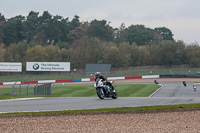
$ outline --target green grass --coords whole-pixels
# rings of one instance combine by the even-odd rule
[[[192,75],[196,75],[198,71],[199,72],[200,72],[200,68],[173,68],[169,69],[155,69],[133,70],[127,70],[119,71],[112,73],[109,75],[104,75],[105,77],[109,77],[126,76],[133,76],[150,75],[160,75],[165,74],[163,75],[170,74],[179,74]],[[7,82],[24,81],[29,81],[46,80],[51,80],[68,79],[72,79],[89,78],[94,78],[94,76],[87,76],[84,74],[81,75],[77,73],[75,75],[68,73],[70,74],[65,74],[59,73],[61,74],[51,75],[39,75],[41,74],[35,75],[20,75],[14,76],[16,75],[6,76],[0,76],[0,83],[3,82]]]
[[[150,95],[160,87],[159,85],[151,84],[137,84],[129,85],[125,84],[127,85],[117,85],[113,86],[116,88],[119,97],[148,97]],[[92,97],[96,96],[96,92],[94,87],[92,86],[64,86],[60,87],[61,86],[57,87],[53,87],[52,90],[52,96],[57,97]]]
[[[21,90],[20,92],[20,87],[19,86],[15,86],[14,88],[15,94],[16,96],[23,95],[21,96],[26,96],[27,94],[27,87],[22,86],[21,89]],[[0,100],[3,95],[7,96],[12,95],[12,88],[0,88]],[[28,95],[34,95],[34,88],[29,86],[28,89]],[[19,93],[21,92],[21,94]]]
[[[89,86],[56,86],[52,87],[52,96],[57,97],[89,97],[96,96],[96,92],[94,87],[91,85]]]
[[[51,115],[55,114],[59,114],[57,113],[64,114],[78,114],[82,113],[99,112],[111,112],[128,111],[140,111],[155,110],[172,109],[178,109],[182,108],[183,110],[183,108],[188,109],[186,108],[193,109],[195,108],[200,109],[200,104],[182,104],[180,105],[168,105],[154,106],[150,106],[134,107],[128,107],[112,108],[108,108],[96,109],[92,109],[76,110],[72,110],[56,111],[49,111],[33,112],[22,112],[6,113],[0,113],[0,116],[15,115],[38,115],[53,114]]]
[[[116,85],[115,89],[116,88],[118,92],[118,95],[121,97],[147,97],[157,90],[157,89],[161,87],[159,85],[151,84],[135,84],[133,85]]]
[[[159,85],[151,84],[125,84],[123,85],[114,85],[114,86],[118,92],[118,96],[121,97],[147,97],[150,95],[160,87]],[[51,97],[95,97],[97,96],[95,88],[91,85],[86,85],[88,86],[53,86],[52,89],[52,93]],[[22,88],[23,93],[20,93],[24,95],[11,95],[12,94],[12,90],[11,88],[8,88],[4,89],[0,89],[0,94],[11,94],[9,95],[0,95],[0,99],[20,98],[27,97],[34,97],[33,93],[31,93],[31,95],[26,96],[26,88]],[[15,89],[17,93],[18,94],[20,94],[19,93],[16,87]],[[29,91],[29,92],[33,92],[30,88]],[[38,96],[39,95],[35,96],[38,97]]]

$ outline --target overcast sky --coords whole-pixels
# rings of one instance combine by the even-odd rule
[[[149,28],[162,27],[166,27],[170,29],[174,35],[175,40],[183,40],[185,43],[190,44],[196,42],[200,45],[200,0],[0,0],[0,11],[7,19],[19,15],[27,16],[30,11],[40,12],[40,16],[44,11],[49,11],[50,14],[63,16],[65,18],[69,17],[70,21],[76,14],[80,17],[80,21],[90,21],[95,19],[100,20],[105,20],[112,23],[109,25],[114,28],[118,28],[123,22],[127,28],[129,25],[142,24]]]

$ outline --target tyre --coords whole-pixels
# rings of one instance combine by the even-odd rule
[[[105,96],[103,91],[102,88],[97,88],[96,90],[97,94],[100,99],[104,99]]]
[[[112,94],[113,93],[112,97],[113,99],[117,99],[118,95],[116,90],[113,86]]]

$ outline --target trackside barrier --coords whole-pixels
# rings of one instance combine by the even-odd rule
[[[81,82],[81,79],[73,79],[73,82]]]
[[[90,78],[90,81],[95,81],[95,78]]]
[[[21,82],[21,84],[37,84],[39,82],[37,81],[25,81]]]
[[[90,81],[90,78],[84,78],[80,80],[83,82]]]
[[[120,80],[125,79],[125,77],[108,77],[107,80]]]
[[[55,80],[56,83],[67,82],[73,82],[73,80],[71,79],[64,79],[62,80]]]
[[[83,78],[81,79],[70,79],[54,80],[49,80],[33,81],[24,81],[20,82],[22,81],[16,82],[6,82],[0,83],[0,85],[9,85],[18,84],[16,85],[25,84],[34,84],[49,83],[57,83],[72,82],[82,82],[95,81],[95,78]],[[158,75],[146,75],[144,76],[134,76],[118,77],[108,77],[105,79],[110,80],[118,80],[133,79],[140,79],[155,78],[160,78],[160,76]]]
[[[20,85],[22,83],[19,81],[17,82],[3,82],[3,85],[14,85],[15,84]]]
[[[41,80],[43,81],[38,81],[38,83],[55,83],[55,80]]]
[[[141,77],[143,78],[142,79],[155,78],[159,78],[161,76],[157,75],[146,75]]]
[[[142,76],[127,76],[129,77],[125,77],[125,79],[142,79]]]
[[[169,74],[167,75],[160,75],[160,78],[186,78],[190,75],[186,75],[176,74]]]

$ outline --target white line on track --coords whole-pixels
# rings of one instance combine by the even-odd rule
[[[162,84],[158,84],[162,86],[161,87],[151,94],[149,97],[151,97],[156,93],[162,88],[163,88],[163,85]]]
[[[28,100],[39,99],[46,98],[44,97],[36,97],[32,98],[24,98],[10,99],[0,99],[0,102],[6,102],[13,101],[17,101]]]

